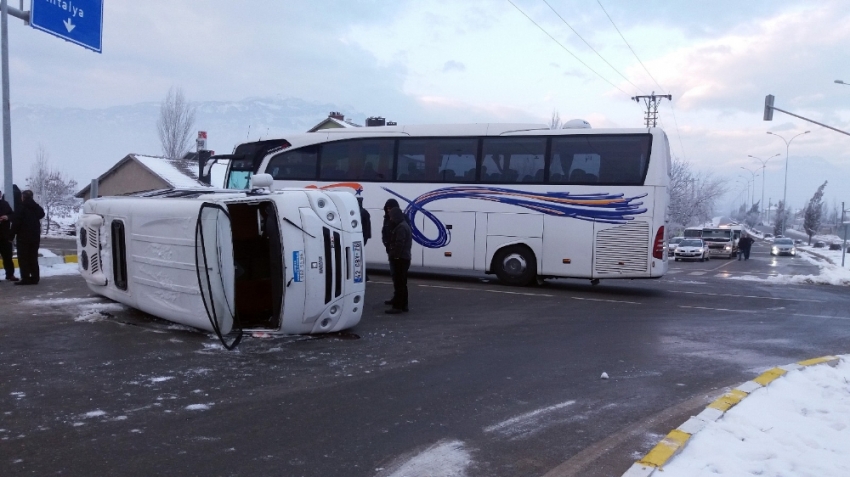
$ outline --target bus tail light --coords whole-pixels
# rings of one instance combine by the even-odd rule
[[[663,260],[665,256],[664,237],[664,226],[660,226],[658,230],[655,237],[654,241],[653,250],[653,258]]]

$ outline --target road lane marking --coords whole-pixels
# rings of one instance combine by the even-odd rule
[[[701,271],[693,271],[695,272],[691,272],[687,275],[699,276],[704,275],[709,272]]]
[[[537,293],[517,292],[501,290],[486,289],[482,289],[462,287],[458,287],[442,286],[434,285],[418,284],[419,287],[446,289],[469,291],[474,291],[496,293],[509,294],[514,295],[535,296],[550,297],[554,297],[554,295]]]
[[[621,300],[601,299],[593,298],[571,297],[571,299],[587,301],[607,302],[612,303],[638,304],[642,304],[638,302],[625,301]]]
[[[774,300],[794,301],[822,303],[824,301],[807,299],[787,298],[760,296],[746,295],[735,295],[704,292],[699,292],[675,290],[666,290],[672,293],[676,293],[711,296],[745,298],[750,298]]]
[[[813,318],[834,319],[846,320],[850,320],[850,317],[835,316],[819,315],[797,314],[792,314],[792,316],[806,317]]]
[[[734,261],[730,259],[726,262],[717,267],[713,268],[710,270],[708,271],[714,271],[719,269],[732,263]]]
[[[510,435],[518,433],[525,433],[534,428],[542,427],[540,421],[546,417],[545,415],[572,405],[576,403],[575,399],[547,407],[539,409],[523,414],[514,417],[490,426],[484,428],[483,432],[488,433],[496,431],[503,434]]]
[[[680,305],[679,308],[694,309],[706,310],[717,311],[731,312],[742,313],[756,313],[762,310],[738,310],[721,308],[717,308],[696,306],[692,306]]]

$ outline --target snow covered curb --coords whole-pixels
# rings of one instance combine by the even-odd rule
[[[835,367],[845,357],[826,356],[774,368],[764,372],[752,381],[748,381],[726,393],[710,404],[698,416],[693,416],[680,426],[673,430],[642,458],[634,464],[624,473],[621,477],[648,477],[653,475],[660,477],[661,473],[655,474],[656,469],[663,473],[663,467],[668,464],[675,455],[682,451],[691,438],[710,424],[723,418],[728,411],[752,393],[760,389],[767,387],[770,383],[792,371],[801,370],[813,365],[826,364]],[[794,441],[794,436],[787,436],[787,440]]]
[[[817,275],[781,275],[771,276],[764,278],[747,275],[736,277],[730,277],[730,279],[761,282],[773,284],[820,284],[842,286],[850,286],[850,269],[843,269],[838,265],[833,264],[829,258],[823,256],[821,261],[813,259],[812,253],[806,250],[802,250],[797,256],[819,267],[821,272]],[[818,253],[817,257],[822,257]]]

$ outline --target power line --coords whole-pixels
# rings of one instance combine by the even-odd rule
[[[619,29],[602,4],[600,0],[596,1],[621,38],[648,75],[653,81],[662,91],[665,90],[660,84],[652,75],[648,69],[641,60]],[[674,108],[671,100],[669,103],[674,120],[675,125],[682,155],[686,161],[686,156],[677,119]]]
[[[507,0],[512,6],[530,21],[568,53],[584,66],[598,76],[598,77],[626,95],[629,94],[607,79],[584,62],[562,44],[529,16],[515,4],[514,4],[512,0]]]
[[[542,0],[561,20],[564,24],[572,30],[574,34],[580,38],[592,51],[627,82],[637,89],[639,92],[644,93],[644,91],[639,87],[632,82],[608,61],[595,49],[561,16],[548,2],[547,0]]]
[[[671,109],[671,112],[673,116],[679,142],[680,142],[680,147],[682,154],[683,160],[687,160],[686,154],[684,148],[679,128],[678,123],[672,103],[672,101],[668,102]]]
[[[601,0],[597,0],[597,2],[609,20],[624,42],[644,69],[649,76],[662,91],[666,90],[664,89],[657,81],[652,75],[637,55],[636,53],[617,27],[613,20],[602,5],[600,1]]]

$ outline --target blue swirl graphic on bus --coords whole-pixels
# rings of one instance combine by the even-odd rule
[[[451,235],[445,226],[435,215],[423,207],[434,201],[449,199],[472,199],[489,201],[513,205],[551,215],[612,224],[624,224],[633,220],[635,215],[647,212],[640,200],[648,194],[631,197],[626,197],[622,194],[597,193],[573,195],[568,192],[556,192],[538,193],[513,189],[477,186],[456,186],[433,190],[411,200],[388,188],[382,187],[388,192],[402,200],[408,204],[404,212],[410,224],[414,241],[427,248],[440,248],[445,246],[451,241]],[[420,212],[437,227],[438,233],[436,238],[428,238],[415,225],[415,217]]]

